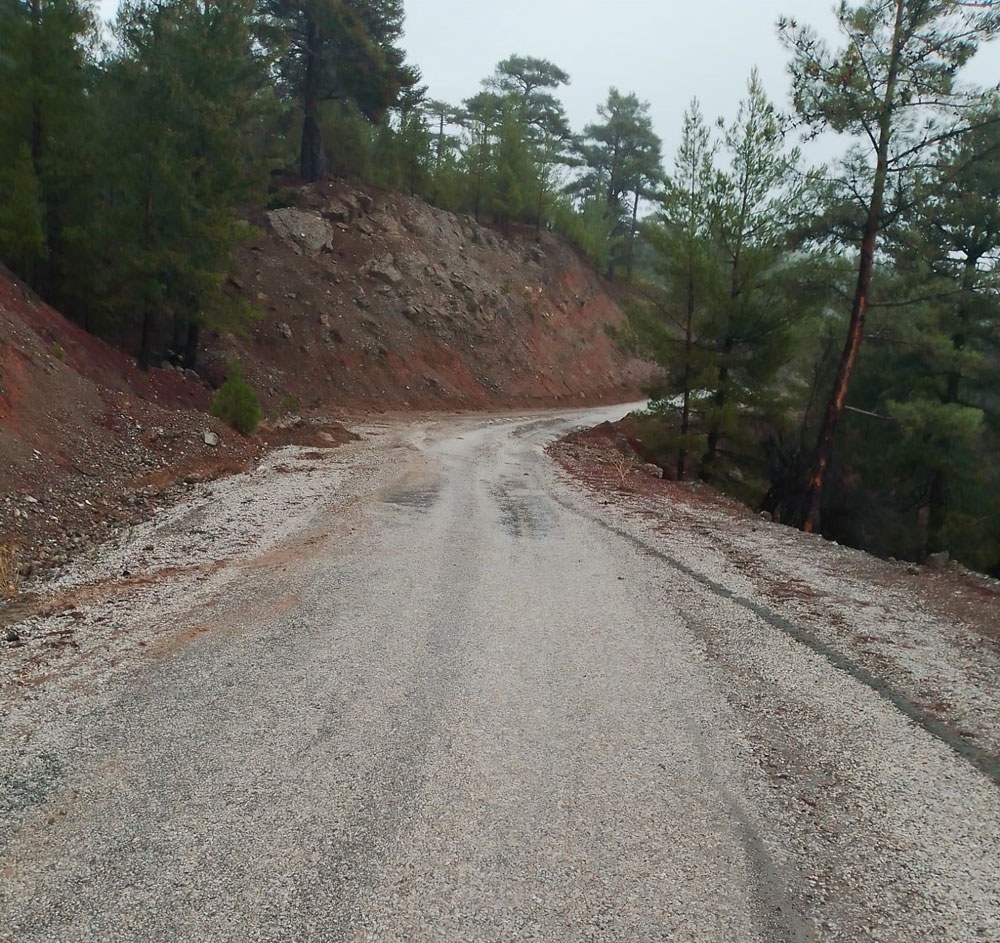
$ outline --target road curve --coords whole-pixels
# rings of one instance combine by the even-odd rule
[[[350,508],[318,508],[306,527],[257,560],[228,562],[231,578],[214,598],[173,599],[168,635],[155,657],[122,662],[84,709],[53,717],[47,734],[9,733],[1,774],[9,795],[0,830],[0,941],[23,943],[446,941],[690,941],[784,943],[825,940],[1000,941],[1000,801],[994,785],[871,692],[745,609],[738,609],[593,519],[602,510],[555,473],[541,446],[562,430],[622,413],[600,410],[568,416],[435,420],[395,425],[391,447],[344,460],[343,480],[361,482]],[[823,777],[832,801],[794,804]]]

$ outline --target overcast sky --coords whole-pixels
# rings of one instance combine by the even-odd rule
[[[570,74],[573,83],[561,93],[575,131],[594,118],[596,108],[612,85],[650,102],[655,128],[664,141],[665,165],[670,168],[685,107],[697,95],[707,118],[732,117],[751,69],[757,65],[771,98],[784,108],[788,102],[787,55],[777,40],[775,23],[782,13],[835,36],[832,0],[546,0],[404,0],[407,17],[404,42],[410,61],[421,68],[430,96],[456,103],[478,91],[479,83],[498,61],[514,53],[550,59]],[[995,43],[982,51],[967,75],[984,85],[1000,81],[1000,46]],[[100,0],[103,16],[111,16],[118,0]]]

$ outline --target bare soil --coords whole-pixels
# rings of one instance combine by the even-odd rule
[[[279,413],[289,407],[307,412],[336,406],[360,409],[491,409],[633,400],[650,368],[616,350],[605,329],[623,318],[616,287],[597,275],[575,250],[551,234],[521,227],[504,233],[404,196],[330,182],[301,188],[296,208],[257,215],[258,239],[236,255],[236,270],[229,286],[262,314],[243,337],[233,334],[208,339],[207,373],[219,379],[229,358],[241,359],[268,412]]]

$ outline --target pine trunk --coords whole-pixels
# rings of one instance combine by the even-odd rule
[[[32,45],[31,49],[32,73],[34,88],[31,106],[31,138],[30,145],[32,165],[36,178],[41,179],[42,173],[41,165],[43,136],[41,103],[39,99],[41,89],[39,50],[41,39],[41,0],[31,0]]]
[[[718,369],[718,389],[714,398],[714,404],[716,408],[721,410],[729,401],[725,389],[730,372],[728,362],[734,346],[734,339],[730,336],[726,336],[721,351],[723,359]],[[704,470],[702,476],[706,480],[712,476],[717,459],[721,437],[718,417],[712,423],[707,438],[707,447],[703,462]]]
[[[187,369],[193,370],[196,368],[200,334],[200,325],[194,320],[189,320],[188,325],[183,362],[183,366]]]
[[[141,327],[141,336],[138,363],[141,370],[145,371],[149,369],[151,363],[152,345],[152,332],[154,317],[153,308],[147,296],[143,302],[143,311]]]
[[[863,337],[877,238],[880,228],[888,165],[895,97],[901,61],[905,0],[896,0],[897,14],[885,93],[882,108],[874,183],[861,245],[858,275],[847,336],[817,442],[813,464],[805,493],[805,511],[801,529],[806,533],[817,532],[821,529],[822,494],[832,453],[834,437],[844,408],[849,385]]]
[[[681,431],[681,447],[678,454],[677,469],[677,481],[685,481],[686,473],[688,452],[687,447],[687,437],[690,431],[691,379],[691,361],[693,350],[693,326],[695,306],[693,282],[689,282],[688,290],[687,315],[685,326],[685,353],[683,377]]]
[[[630,232],[629,251],[627,266],[627,275],[630,280],[633,273],[635,240],[637,232],[637,227],[639,199],[639,192],[636,191],[634,199],[631,224]]]
[[[307,181],[318,181],[326,176],[326,162],[321,130],[318,119],[319,101],[319,65],[318,58],[320,38],[319,26],[313,18],[309,17],[307,23],[307,36],[305,52],[305,74],[303,98],[303,125],[300,158],[300,176]]]

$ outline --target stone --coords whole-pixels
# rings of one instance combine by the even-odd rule
[[[215,447],[219,446],[221,441],[219,435],[212,431],[208,430],[204,432],[203,440],[205,444],[211,447]]]
[[[290,325],[286,322],[281,322],[277,325],[278,331],[285,340],[291,340],[293,334]]]
[[[366,266],[365,271],[369,278],[382,283],[388,286],[395,286],[400,284],[403,280],[403,275],[390,260],[373,260]]]
[[[332,201],[322,212],[323,217],[332,222],[342,224],[349,224],[352,219],[352,211],[347,205],[339,201]]]
[[[330,224],[317,213],[290,208],[282,208],[266,212],[266,217],[269,225],[277,237],[299,255],[315,256],[329,247],[333,232]]]
[[[946,550],[941,552],[930,554],[927,559],[926,565],[929,569],[936,570],[944,570],[950,562],[950,552]]]

